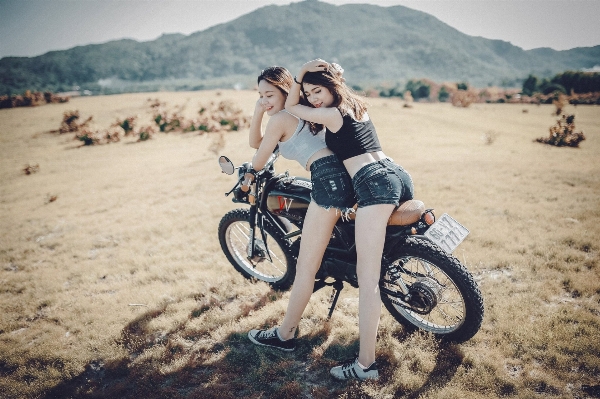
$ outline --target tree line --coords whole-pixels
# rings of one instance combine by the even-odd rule
[[[522,90],[522,94],[531,96],[537,93],[541,93],[546,95],[558,92],[565,94],[575,93],[578,94],[600,92],[600,73],[573,71],[568,71],[560,73],[549,79],[547,78],[540,79],[536,76],[531,74],[523,81]]]
[[[571,71],[567,71],[558,74],[550,78],[539,78],[532,74],[525,78],[522,82],[521,94],[525,96],[533,96],[537,94],[548,95],[556,93],[569,94],[567,95],[577,94],[600,93],[600,73],[593,72]],[[403,98],[404,94],[409,90],[414,100],[435,101],[445,102],[450,100],[453,94],[458,91],[467,91],[472,90],[467,82],[449,83],[438,84],[428,79],[410,79],[405,85],[397,84],[393,87],[389,88],[379,88],[376,94],[382,97],[398,97]],[[360,90],[360,86],[354,86],[355,89]],[[485,90],[481,90],[480,95],[485,92]],[[501,98],[499,102],[504,102]],[[514,93],[514,90],[509,90]]]

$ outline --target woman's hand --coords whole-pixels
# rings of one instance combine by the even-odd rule
[[[263,102],[261,98],[259,98],[256,103],[255,106],[254,114],[256,115],[260,115],[265,113],[266,112],[266,108],[264,107]]]
[[[303,65],[301,69],[302,73],[303,74],[307,72],[313,72],[326,71],[329,69],[330,65],[325,61],[321,59],[317,59],[308,62]]]

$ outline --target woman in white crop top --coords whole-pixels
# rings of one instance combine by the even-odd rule
[[[295,348],[295,333],[303,312],[313,291],[315,278],[334,226],[340,216],[355,204],[355,200],[350,178],[341,162],[326,146],[323,132],[316,134],[311,133],[309,123],[284,110],[284,105],[289,91],[294,81],[288,70],[282,67],[271,67],[262,71],[258,78],[258,89],[260,97],[256,105],[250,128],[249,145],[257,150],[252,163],[255,170],[261,170],[278,144],[281,155],[289,159],[296,160],[311,173],[312,188],[311,199],[302,228],[302,239],[296,269],[296,273],[286,314],[281,325],[267,330],[251,330],[248,334],[249,339],[256,344],[290,351]],[[260,129],[264,113],[270,116],[264,132]]]

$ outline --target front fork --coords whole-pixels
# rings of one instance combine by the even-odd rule
[[[247,258],[250,260],[254,259],[256,255],[256,239],[255,234],[256,230],[257,208],[255,203],[250,206],[250,218],[249,222],[250,226],[250,232],[249,241],[247,247]]]
[[[272,259],[267,244],[267,237],[264,228],[264,221],[261,214],[258,211],[258,205],[256,199],[257,184],[256,179],[250,187],[249,199],[250,205],[250,218],[249,222],[250,228],[250,234],[247,249],[247,256],[248,260],[259,262],[266,258],[272,262]],[[256,228],[259,228],[262,240],[257,240]]]

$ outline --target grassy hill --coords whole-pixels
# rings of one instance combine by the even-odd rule
[[[339,6],[316,1],[304,1],[284,6],[266,6],[230,22],[185,36],[180,34],[165,35],[156,40],[142,43],[132,40],[122,40],[101,44],[82,46],[63,51],[55,51],[36,57],[7,57],[0,60],[0,93],[19,92],[28,89],[62,91],[76,85],[98,92],[113,92],[154,88],[189,89],[230,85],[236,81],[251,86],[254,76],[264,67],[277,64],[296,69],[305,61],[318,57],[339,62],[347,71],[347,78],[354,84],[363,84],[405,80],[411,78],[428,78],[438,81],[465,81],[481,86],[524,78],[530,73],[543,77],[570,69],[590,68],[600,63],[600,46],[560,51],[545,48],[526,51],[507,42],[465,35],[428,14],[401,6],[383,7],[374,5],[352,4]]]

